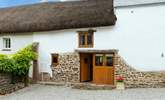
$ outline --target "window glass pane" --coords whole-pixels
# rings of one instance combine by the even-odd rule
[[[8,48],[8,42],[7,44],[8,40],[6,38],[5,41],[5,48]]]
[[[80,45],[85,45],[85,34],[80,34]]]
[[[11,40],[9,38],[8,43],[9,41],[8,45],[8,48],[11,48]]]
[[[57,61],[57,57],[53,57],[53,63],[57,63],[58,59]]]
[[[106,64],[105,62],[106,66],[113,66],[113,54],[107,54],[106,57]]]
[[[93,43],[93,34],[92,33],[88,33],[87,39],[87,43],[88,45],[92,45]]]
[[[103,66],[103,54],[96,54],[95,59],[95,65],[98,66]]]
[[[11,42],[10,38],[3,38],[3,47],[6,48],[11,48]]]
[[[6,39],[6,48],[9,48],[9,39]]]
[[[58,64],[58,54],[52,54],[52,64]]]

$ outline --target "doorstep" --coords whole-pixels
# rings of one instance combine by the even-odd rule
[[[112,85],[103,85],[91,83],[90,82],[88,83],[89,82],[81,83],[76,83],[66,82],[68,83],[64,82],[37,82],[38,84],[45,85],[61,86],[65,86],[70,87],[74,89],[89,90],[111,90],[116,88],[116,86]]]
[[[91,83],[72,83],[71,86],[73,89],[78,89],[91,90],[111,90],[116,88],[116,86],[112,85],[103,85]]]
[[[42,81],[38,81],[40,82],[36,82],[38,83],[36,84],[47,85],[60,86],[66,86],[66,83],[64,82],[53,82],[45,81],[47,82]]]

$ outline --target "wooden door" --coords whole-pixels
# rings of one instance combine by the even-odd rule
[[[81,70],[80,68],[81,72],[81,76],[80,74],[81,78],[80,76],[81,82],[83,82],[90,81],[92,76],[92,72],[91,74],[92,70],[91,72],[92,68],[92,55],[90,54],[80,54],[80,64]]]
[[[93,70],[93,82],[97,84],[108,84],[113,85],[114,83],[114,72],[113,59],[113,55],[109,54],[94,54],[93,57],[93,67],[94,65]]]

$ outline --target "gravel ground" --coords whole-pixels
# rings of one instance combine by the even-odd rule
[[[84,90],[72,89],[68,87],[47,86],[44,85],[33,85],[29,87],[28,87],[14,93],[3,96],[0,96],[0,100],[165,100],[165,88],[147,89],[135,89],[119,90]]]

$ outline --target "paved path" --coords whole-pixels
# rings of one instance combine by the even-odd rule
[[[0,96],[0,100],[165,100],[165,88],[151,89],[130,89],[122,91],[118,90],[81,90],[73,89],[66,87],[47,86],[41,85],[33,85],[29,87],[16,92],[5,96]]]

